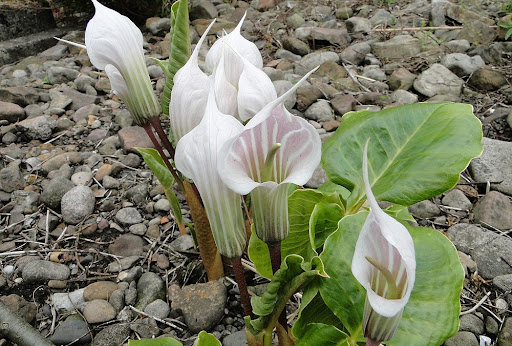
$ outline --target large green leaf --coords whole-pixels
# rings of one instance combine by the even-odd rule
[[[299,339],[295,345],[298,346],[343,346],[348,345],[349,336],[342,331],[331,325],[324,324],[318,323],[309,324],[309,328],[303,338]]]
[[[338,221],[343,217],[343,211],[339,204],[335,203],[327,203],[321,202],[316,204],[311,215],[309,223],[309,229],[310,241],[315,250],[316,250],[322,247],[327,237],[336,230],[338,226]]]
[[[149,169],[153,172],[163,188],[167,198],[169,200],[172,212],[176,222],[180,230],[180,233],[186,233],[180,206],[177,197],[170,187],[174,184],[174,179],[157,150],[150,148],[134,148],[140,153]]]
[[[129,340],[127,345],[132,346],[180,346],[184,345],[180,342],[172,338],[168,337],[164,338],[151,339]]]
[[[458,328],[460,308],[459,296],[462,288],[464,274],[455,247],[444,235],[434,229],[424,228],[416,228],[407,226],[414,241],[416,256],[416,279],[410,299],[404,310],[402,319],[394,337],[388,344],[398,346],[439,345],[456,332]],[[352,341],[360,338],[363,306],[366,293],[353,276],[350,269],[354,248],[360,231],[368,213],[361,212],[344,218],[340,221],[338,230],[327,239],[323,252],[320,256],[324,263],[326,272],[331,279],[320,279],[320,292],[326,304],[342,322],[350,333]]]
[[[248,250],[248,254],[250,259],[253,263],[258,273],[262,276],[270,280],[273,274],[270,259],[270,255],[269,250],[267,244],[258,237],[256,233],[254,227],[254,223],[251,226],[251,236],[249,241]]]
[[[465,104],[447,103],[433,104],[428,102],[389,108],[378,112],[363,111],[346,114],[336,132],[323,146],[322,165],[331,181],[352,190],[357,186],[362,186],[362,160],[364,144],[370,139],[368,151],[369,175],[373,191],[377,199],[389,201],[406,206],[435,196],[453,187],[458,181],[460,172],[466,168],[472,158],[477,157],[482,151],[482,131],[480,121],[473,115],[471,106]],[[365,192],[359,188],[351,199],[348,210],[359,206]]]
[[[161,95],[162,111],[164,114],[169,115],[169,105],[171,93],[174,84],[173,81],[174,76],[179,69],[187,62],[191,54],[191,47],[189,23],[188,0],[179,0],[174,3],[171,8],[171,20],[170,43],[170,53],[166,76],[166,82],[162,96]]]

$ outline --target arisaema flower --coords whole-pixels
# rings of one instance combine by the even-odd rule
[[[315,128],[305,120],[290,113],[286,110],[283,104],[285,100],[313,71],[312,71],[284,95],[267,105],[250,120],[245,127],[243,132],[226,143],[221,150],[221,157],[218,168],[223,181],[234,191],[243,195],[251,193],[254,221],[256,232],[259,238],[268,243],[277,243],[284,239],[289,233],[288,212],[288,189],[290,184],[303,185],[309,180],[320,161],[321,153],[321,140]]]
[[[361,231],[356,245],[352,262],[352,274],[367,291],[363,320],[364,336],[375,343],[391,340],[400,322],[403,310],[409,299],[414,285],[416,264],[414,245],[412,238],[406,228],[400,223],[384,212],[379,206],[371,190],[368,173],[367,144],[364,149],[363,164],[363,177],[367,199],[370,207],[370,211]]]
[[[85,33],[85,46],[62,40],[66,42],[86,49],[91,62],[98,70],[105,70],[109,78],[114,92],[127,106],[136,123],[140,125],[145,124],[147,119],[158,116],[160,112],[160,106],[152,87],[144,58],[142,33],[130,19],[101,4],[96,0],[92,0],[96,11],[94,16],[87,25]]]
[[[236,258],[241,256],[246,246],[246,232],[241,207],[241,196],[227,187],[221,179],[217,170],[218,155],[222,145],[228,140],[242,131],[243,125],[232,116],[221,113],[216,106],[213,91],[210,91],[204,116],[199,125],[182,137],[177,146],[175,158],[176,167],[184,175],[194,181],[201,196],[211,227],[214,239],[220,253],[229,258]]]
[[[203,117],[210,88],[214,89],[215,100],[218,108],[222,113],[231,115],[242,121],[246,121],[267,104],[277,98],[275,89],[270,79],[262,70],[262,59],[258,49],[254,44],[241,36],[240,31],[245,15],[236,28],[229,34],[217,40],[207,54],[206,62],[210,75],[204,73],[198,66],[198,59],[199,51],[213,23],[207,29],[196,46],[189,60],[176,74],[174,78],[174,86],[171,94],[170,109],[171,128],[173,139],[176,143],[199,123]]]

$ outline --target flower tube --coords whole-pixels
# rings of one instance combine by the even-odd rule
[[[86,49],[91,62],[98,70],[105,70],[110,80],[113,91],[127,106],[136,123],[141,126],[146,123],[148,119],[158,116],[160,112],[160,106],[153,90],[144,58],[142,33],[130,19],[101,4],[96,0],[92,0],[96,11],[94,16],[87,25],[85,33],[85,46],[64,40],[63,41]]]
[[[384,212],[379,206],[371,190],[368,174],[367,144],[364,149],[363,164],[363,179],[368,202],[370,207],[370,212],[363,226],[357,241],[352,262],[352,274],[367,291],[363,320],[364,335],[374,344],[390,340],[393,336],[401,319],[403,310],[409,299],[414,285],[416,263],[414,245],[412,238],[404,225],[400,223]]]
[[[201,196],[211,227],[214,239],[221,254],[231,259],[241,257],[246,245],[246,233],[242,212],[240,195],[228,188],[221,179],[217,170],[218,153],[222,145],[228,140],[242,131],[243,125],[230,115],[222,114],[216,106],[213,92],[210,92],[204,116],[198,126],[182,137],[177,146],[175,160],[177,169],[184,175],[194,181]]]

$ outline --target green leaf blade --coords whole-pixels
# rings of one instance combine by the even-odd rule
[[[362,151],[365,143],[369,137],[369,172],[372,189],[377,199],[384,200],[407,206],[432,197],[448,190],[457,183],[460,172],[466,168],[471,159],[481,154],[482,150],[481,140],[482,136],[481,122],[473,115],[471,105],[449,103],[433,104],[421,103],[390,108],[377,112],[362,111],[346,114],[335,134],[323,146],[322,165],[331,181],[351,190],[362,182]],[[356,200],[352,205],[356,205],[360,200]]]
[[[295,345],[298,346],[342,346],[349,345],[348,341],[349,337],[347,334],[333,326],[319,323],[310,324],[306,333],[303,338],[299,339]]]
[[[168,337],[164,338],[151,339],[129,340],[127,345],[132,346],[180,346],[184,345],[180,342],[172,338]]]

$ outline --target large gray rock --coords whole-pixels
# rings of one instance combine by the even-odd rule
[[[340,54],[340,59],[343,61],[347,61],[355,65],[359,65],[363,61],[365,56],[371,52],[371,46],[366,42],[360,42],[349,46],[343,50]]]
[[[319,100],[314,103],[308,108],[304,114],[306,118],[319,122],[334,120],[334,112],[327,100]]]
[[[413,84],[415,89],[422,94],[429,97],[432,97],[436,95],[445,95],[460,96],[461,91],[464,81],[441,64],[434,64],[428,69],[422,72],[416,79]]]
[[[381,59],[399,59],[411,57],[415,56],[421,52],[421,46],[419,40],[409,35],[398,35],[387,41],[374,43],[371,45],[372,53]]]
[[[492,279],[497,276],[509,274],[512,274],[512,267],[508,264],[512,262],[512,239],[497,234],[492,231],[474,225],[466,224],[458,224],[448,228],[447,235],[457,248],[459,250],[467,254],[471,255],[472,259],[476,262],[481,276],[486,279]]]
[[[191,7],[189,12],[190,20],[199,19],[212,19],[218,17],[218,12],[216,8],[211,1],[203,0],[194,0]]]
[[[491,186],[492,188],[508,195],[512,197],[512,169],[509,168],[512,167],[512,143],[483,137],[482,142],[484,149],[482,154],[479,158],[473,159],[469,167],[469,168],[474,180],[479,183],[491,182]]]
[[[75,80],[78,77],[79,73],[78,71],[73,69],[64,67],[54,66],[55,67],[50,67],[47,71],[48,80],[51,84],[55,84],[66,83],[66,82]]]
[[[53,129],[55,128],[56,124],[55,120],[52,120],[49,116],[45,115],[32,118],[26,119],[16,124],[16,129],[24,135],[30,139],[47,140],[51,137]]]
[[[479,345],[478,341],[476,337],[473,333],[466,331],[460,331],[454,336],[445,341],[443,345],[446,346],[477,346]]]
[[[512,229],[512,203],[508,198],[508,197],[501,193],[496,191],[491,191],[474,206],[473,213],[475,222],[494,227],[501,230],[505,230]]]
[[[7,167],[0,170],[0,189],[4,191],[9,193],[18,190],[22,190],[25,186],[25,181],[22,173],[19,167],[21,163],[20,159],[15,161],[11,162]]]
[[[310,71],[314,68],[329,60],[336,62],[340,59],[337,53],[333,52],[314,52],[305,56],[299,61],[295,63],[294,72],[299,75],[304,75]]]
[[[75,184],[65,177],[58,176],[51,180],[45,187],[42,192],[40,197],[42,202],[47,206],[54,210],[59,210],[61,205],[61,200],[64,195],[70,190],[75,187]]]
[[[26,118],[25,110],[23,108],[16,104],[8,102],[4,102],[0,101],[0,121],[4,120],[10,123],[13,123]]]
[[[77,224],[82,221],[94,211],[95,197],[91,189],[86,186],[76,186],[64,194],[61,200],[61,209],[63,220],[69,224]]]
[[[343,48],[348,46],[351,41],[350,36],[346,30],[340,29],[333,29],[317,27],[303,27],[295,30],[295,34],[298,38],[302,40],[315,41],[325,41],[331,44],[339,46]]]
[[[169,290],[170,300],[172,300],[172,309],[177,309],[182,311],[186,322],[191,331],[196,332],[203,330],[208,330],[218,323],[222,318],[224,314],[224,307],[226,302],[227,290],[225,285],[219,281],[209,281],[211,282],[197,284],[186,286],[181,289],[173,285]]]
[[[77,344],[77,345],[90,343],[92,339],[92,336],[88,328],[88,324],[84,320],[79,314],[75,314],[68,317],[61,323],[57,327],[53,335],[48,340],[57,345]]]
[[[306,55],[310,53],[310,48],[308,44],[301,40],[295,37],[291,36],[289,37],[284,37],[282,40],[283,47],[287,50],[295,54],[302,56]]]
[[[140,278],[137,283],[137,299],[136,308],[143,310],[151,303],[158,299],[164,300],[166,294],[164,281],[156,273],[150,272],[145,272]]]
[[[361,17],[352,17],[348,19],[345,22],[348,32],[353,33],[369,33],[372,29],[372,25],[369,19]]]
[[[466,54],[460,53],[452,53],[444,56],[441,60],[441,64],[446,67],[458,76],[461,77],[467,76],[478,70],[478,69],[486,65],[482,58],[478,55],[471,57]]]
[[[66,265],[49,261],[37,260],[27,263],[23,268],[22,273],[22,277],[25,282],[36,282],[50,280],[65,280],[69,278],[70,274],[70,270]]]
[[[162,32],[168,32],[170,28],[170,22],[169,18],[164,18],[152,17],[154,18],[149,18],[147,19],[145,24],[149,31],[153,34],[158,34]]]

